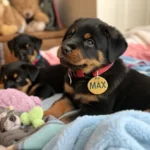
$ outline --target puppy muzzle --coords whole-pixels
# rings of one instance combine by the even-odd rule
[[[73,38],[71,39],[65,40],[62,44],[61,50],[62,54],[66,55],[71,53],[74,49],[76,49],[79,42],[79,39],[77,38]]]
[[[26,51],[22,50],[20,50],[19,55],[19,60],[25,61],[29,60],[27,59],[27,55]]]
[[[68,54],[72,52],[72,48],[71,47],[67,45],[63,45],[62,48],[62,52],[64,55]]]

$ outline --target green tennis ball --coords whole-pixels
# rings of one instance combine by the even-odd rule
[[[34,108],[30,110],[29,115],[30,121],[32,121],[38,119],[42,119],[43,115],[43,109],[41,107],[37,106],[35,107]]]
[[[45,122],[41,119],[35,119],[37,120],[33,120],[32,123],[35,129],[36,128],[42,126]]]
[[[24,125],[30,125],[30,123],[31,123],[27,112],[23,112],[25,113],[22,113],[20,117],[21,121],[23,124]]]

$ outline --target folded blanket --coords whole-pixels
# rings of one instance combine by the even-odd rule
[[[146,150],[150,149],[150,114],[146,112],[136,111],[131,110],[129,111],[124,111],[109,115],[92,116],[88,116],[80,117],[73,122],[67,125],[63,125],[56,123],[51,124],[45,128],[44,126],[41,130],[33,134],[31,139],[28,138],[18,145],[18,148],[22,149],[26,149],[59,150],[112,150]]]

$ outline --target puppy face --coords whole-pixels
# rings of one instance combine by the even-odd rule
[[[65,35],[61,46],[59,49],[58,53],[58,57],[59,57],[62,64],[72,69],[79,69],[83,70],[84,73],[88,73],[104,65],[111,63],[116,60],[119,56],[125,52],[127,45],[126,41],[125,40],[119,31],[103,22],[101,20],[92,18],[83,18],[85,19],[80,19],[75,21],[68,30]]]
[[[11,3],[19,12],[25,19],[29,19],[33,18],[37,9],[39,4],[39,0],[10,0]]]
[[[21,124],[20,118],[16,115],[15,115],[13,110],[10,111],[1,113],[0,116],[0,131],[3,132],[16,129],[20,128]]]
[[[26,63],[21,61],[16,61],[18,62],[15,62],[5,65],[2,66],[0,73],[0,80],[2,80],[4,84],[4,87],[5,89],[10,88],[14,88],[26,93],[28,89],[32,84],[32,82],[34,82],[37,77],[39,73],[39,71],[37,67]]]
[[[21,34],[19,35],[13,39],[8,42],[8,46],[11,52],[14,53],[15,57],[19,58],[19,60],[24,61],[30,62],[34,61],[32,59],[36,58],[37,54],[38,55],[40,47],[41,47],[42,41],[39,39],[35,37],[24,34]]]

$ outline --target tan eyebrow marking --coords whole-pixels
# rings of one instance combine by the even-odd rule
[[[85,39],[87,39],[91,37],[91,34],[89,33],[85,33],[84,36]]]
[[[26,48],[29,48],[29,44],[26,44]]]
[[[16,73],[14,73],[13,77],[16,78],[18,77],[18,74]]]

